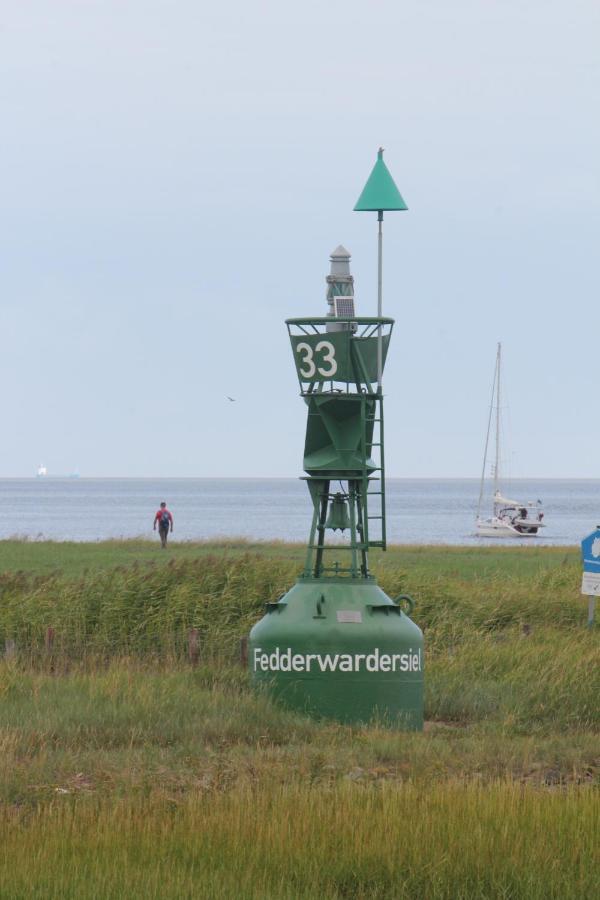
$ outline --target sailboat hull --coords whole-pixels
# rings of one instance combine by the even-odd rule
[[[525,526],[522,525],[516,526],[511,523],[498,519],[494,518],[487,520],[478,520],[476,524],[476,536],[483,537],[493,537],[504,538],[508,537],[521,538],[529,538],[538,536],[538,532],[542,525],[538,523]]]

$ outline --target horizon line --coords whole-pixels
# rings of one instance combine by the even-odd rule
[[[71,475],[44,475],[46,476],[26,475],[0,475],[0,481],[33,481],[37,482],[54,481],[67,481],[72,482],[98,480],[136,480],[141,481],[174,480],[197,480],[212,481],[235,480],[242,481],[305,480],[306,476],[298,475],[144,475],[79,475],[75,477]],[[479,483],[481,478],[474,476],[448,475],[421,475],[417,476],[407,475],[387,475],[385,481],[467,481]],[[522,481],[600,481],[600,476],[572,475],[554,475],[550,476],[519,476],[503,479],[507,483]],[[493,478],[485,478],[486,483],[491,482]]]

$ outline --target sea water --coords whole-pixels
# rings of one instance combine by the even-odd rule
[[[29,479],[0,479],[0,538],[17,537],[35,539],[94,541],[110,538],[152,536],[153,517],[161,500],[165,500],[174,517],[174,540],[190,540],[238,537],[251,539],[307,542],[312,512],[306,483],[299,479],[91,479],[45,478]],[[387,520],[388,542],[414,544],[576,544],[600,522],[600,480],[516,480],[502,489],[520,501],[543,500],[546,528],[533,540],[475,538],[474,529],[479,486],[477,479],[387,479]],[[488,494],[483,514],[491,513],[491,500]]]

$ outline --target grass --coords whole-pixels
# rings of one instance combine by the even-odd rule
[[[77,803],[65,798],[47,805],[41,814],[28,818],[21,812],[12,813],[0,853],[0,862],[11,859],[3,874],[4,897],[199,897],[290,898],[433,898],[522,897],[531,900],[594,898],[597,884],[592,863],[597,816],[591,793],[575,791],[566,796],[523,790],[516,785],[498,784],[485,788],[448,784],[425,788],[376,785],[363,788],[345,784],[326,790],[289,785],[223,792],[206,790],[181,799],[151,797],[112,803],[90,800]]]
[[[0,572],[26,572],[30,574],[59,574],[75,576],[121,566],[146,563],[164,565],[172,561],[197,560],[214,553],[231,560],[248,553],[259,553],[261,557],[284,558],[299,564],[304,561],[304,545],[273,542],[254,542],[240,538],[217,541],[183,542],[170,540],[167,552],[161,552],[158,540],[151,541],[142,539],[100,541],[92,543],[39,541],[15,539],[0,541]],[[579,549],[571,547],[532,546],[502,547],[458,547],[401,545],[390,547],[386,553],[376,552],[371,555],[372,564],[377,571],[404,566],[424,572],[438,571],[451,577],[458,576],[469,581],[482,575],[505,572],[508,567],[512,574],[530,574],[578,562]]]
[[[597,632],[585,628],[586,602],[579,594],[580,567],[576,552],[558,548],[496,549],[396,548],[375,563],[380,582],[390,596],[407,590],[418,600],[414,618],[426,629],[426,732],[414,734],[316,721],[285,711],[251,689],[238,659],[239,640],[262,613],[264,602],[276,598],[293,581],[301,560],[301,548],[282,545],[182,544],[163,554],[150,543],[61,545],[0,543],[0,647],[13,640],[17,651],[0,662],[0,897],[421,898],[589,898],[597,896],[600,759],[598,734],[600,662]],[[186,637],[191,626],[199,630],[201,658],[196,668],[186,662]],[[54,646],[44,646],[47,626],[55,629]]]

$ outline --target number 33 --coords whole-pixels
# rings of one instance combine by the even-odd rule
[[[297,344],[296,349],[296,353],[303,353],[301,361],[302,365],[299,369],[300,375],[304,378],[308,379],[313,377],[317,373],[325,378],[330,378],[334,376],[337,371],[337,363],[335,359],[335,348],[333,344],[328,341],[319,341],[314,348],[314,353],[323,353],[321,364],[329,364],[329,368],[324,368],[323,365],[317,367],[313,359],[313,347],[304,341]]]

